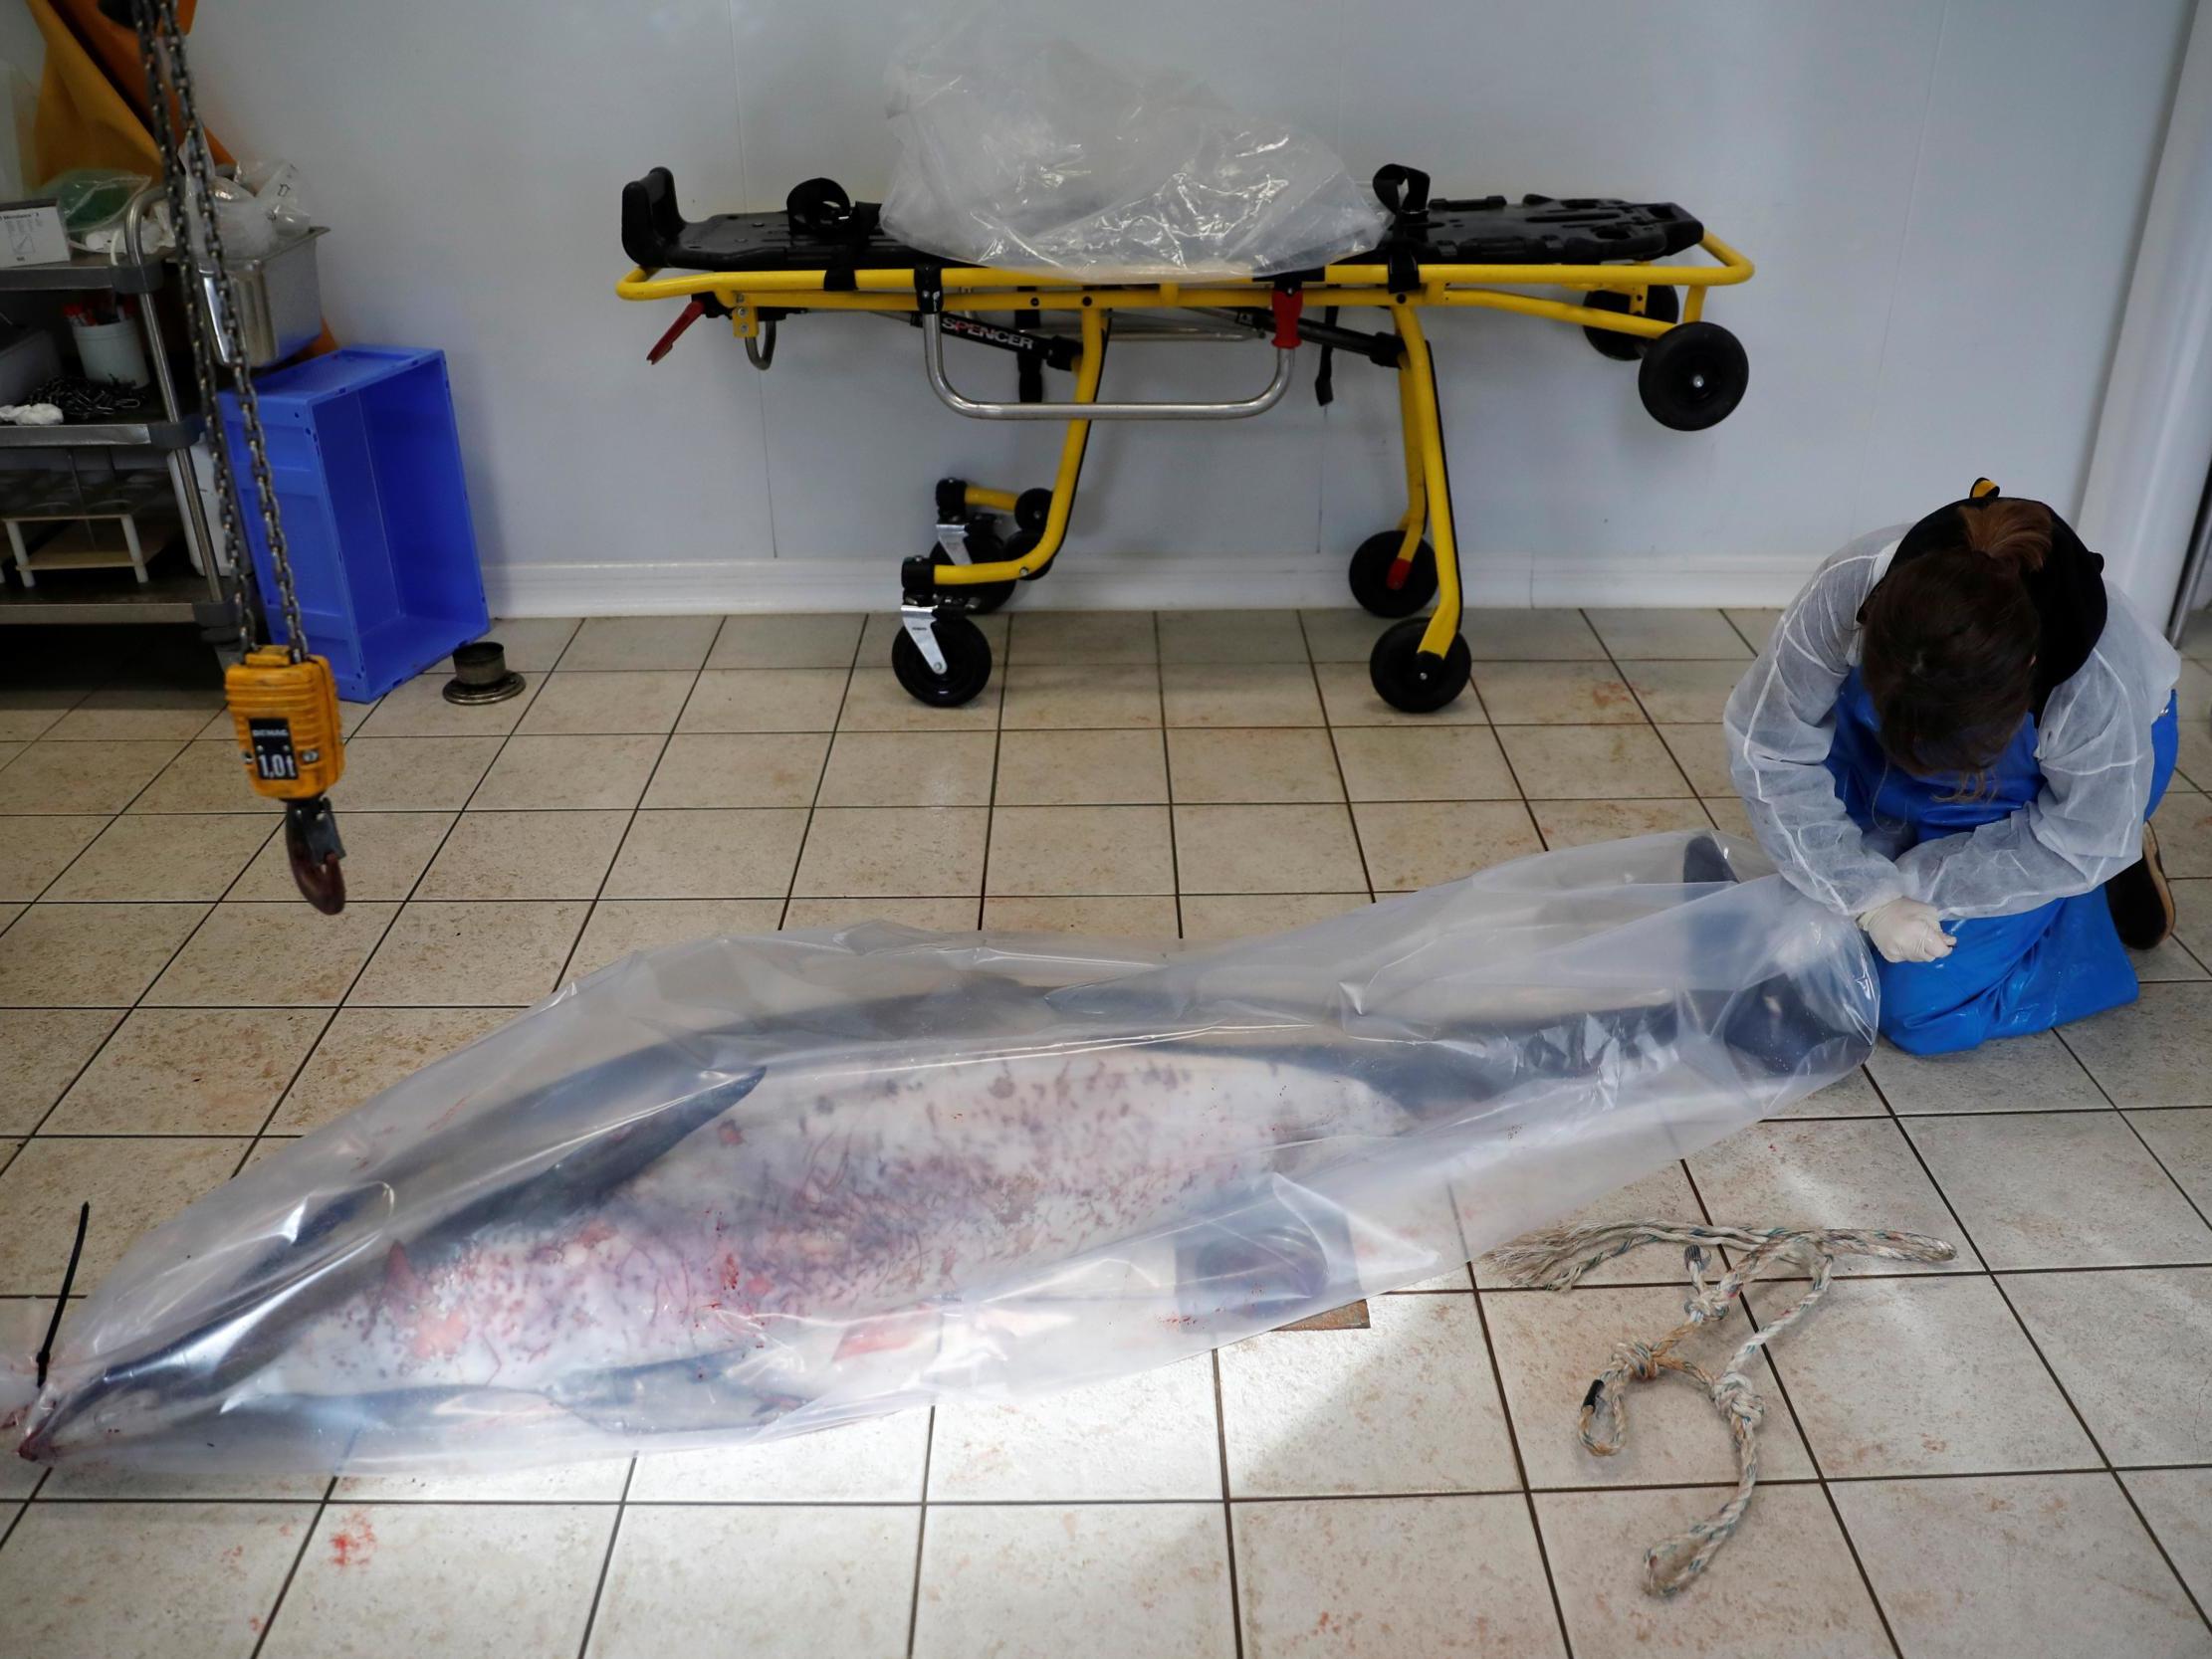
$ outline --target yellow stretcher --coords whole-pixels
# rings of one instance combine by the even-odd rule
[[[1639,392],[1653,418],[1675,430],[1703,430],[1733,411],[1747,383],[1747,357],[1734,335],[1701,317],[1706,289],[1748,281],[1753,265],[1674,205],[1542,198],[1431,201],[1425,174],[1389,166],[1375,181],[1394,228],[1374,252],[1318,270],[1267,279],[1108,282],[938,262],[881,234],[873,204],[853,203],[834,182],[811,179],[793,191],[783,211],[683,220],[665,168],[624,188],[623,243],[636,266],[616,287],[622,300],[689,302],[650,356],[656,362],[699,315],[727,315],[755,367],[771,366],[778,322],[809,311],[872,311],[902,316],[922,328],[925,370],[941,402],[972,419],[1066,421],[1057,472],[1050,490],[998,491],[948,479],[937,486],[937,541],[929,554],[901,562],[903,630],[894,638],[893,669],[911,695],[942,707],[968,703],[990,682],[991,648],[971,615],[1002,604],[1017,583],[1044,577],[1063,546],[1092,421],[1209,420],[1255,416],[1282,400],[1302,344],[1321,348],[1317,392],[1327,401],[1331,354],[1349,350],[1398,372],[1408,500],[1398,525],[1366,539],[1351,557],[1350,588],[1367,610],[1401,620],[1378,638],[1369,666],[1378,695],[1404,712],[1433,712],[1454,701],[1469,681],[1453,521],[1433,365],[1418,312],[1426,307],[1481,307],[1581,325],[1605,356],[1640,360]],[[1117,314],[1171,315],[1190,337],[1269,337],[1276,348],[1273,376],[1251,396],[1211,402],[1115,402],[1099,397],[1103,363]],[[1021,366],[1021,398],[1003,403],[963,395],[945,371],[946,336],[1015,354]],[[1340,324],[1341,311],[1383,312],[1391,330],[1368,332]],[[1073,372],[1070,397],[1042,397],[1045,368]],[[1695,246],[1716,264],[1669,263]],[[1524,291],[1568,289],[1567,300]]]

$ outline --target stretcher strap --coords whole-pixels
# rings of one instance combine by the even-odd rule
[[[1846,1254],[1915,1262],[1948,1262],[1956,1253],[1948,1242],[1912,1233],[1859,1229],[1747,1229],[1657,1221],[1636,1221],[1532,1234],[1499,1249],[1493,1257],[1511,1283],[1566,1291],[1595,1267],[1652,1243],[1681,1244],[1691,1285],[1684,1321],[1655,1344],[1621,1343],[1581,1402],[1581,1443],[1597,1456],[1617,1454],[1627,1442],[1626,1387],[1671,1371],[1701,1386],[1726,1422],[1737,1455],[1738,1479],[1735,1491],[1719,1512],[1649,1548],[1645,1556],[1644,1588],[1654,1596],[1672,1596],[1694,1580],[1733,1536],[1749,1506],[1760,1474],[1756,1435],[1765,1407],[1746,1370],[1761,1349],[1813,1309],[1828,1291],[1837,1258]],[[1750,1285],[1768,1274],[1808,1270],[1812,1280],[1805,1294],[1741,1343],[1717,1375],[1672,1350],[1701,1328],[1725,1319]],[[1735,1268],[1707,1283],[1707,1247],[1743,1252]]]

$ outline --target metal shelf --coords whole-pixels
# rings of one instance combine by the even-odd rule
[[[0,449],[17,448],[45,449],[87,447],[180,450],[189,448],[197,439],[202,427],[196,416],[187,419],[76,424],[69,423],[40,427],[0,424]]]
[[[59,572],[36,588],[27,591],[11,581],[0,585],[0,627],[12,624],[89,624],[125,622],[188,623],[194,620],[194,605],[211,599],[209,581],[185,565],[181,569],[151,574],[147,583],[138,584],[127,568],[96,577],[90,572]]]
[[[150,294],[164,285],[164,262],[157,261],[141,264],[111,263],[96,256],[80,254],[67,263],[23,266],[0,266],[0,292],[108,292],[119,294]]]

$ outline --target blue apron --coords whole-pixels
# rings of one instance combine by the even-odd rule
[[[2101,888],[2014,914],[1947,924],[1956,943],[1948,956],[1927,964],[1876,961],[1881,987],[1880,1030],[1900,1049],[1920,1055],[1969,1050],[1988,1038],[2017,1036],[2051,1028],[2136,999],[2138,984],[2131,960],[2118,938]],[[2045,784],[2036,757],[2038,730],[2034,718],[2027,719],[1991,771],[1987,791],[1964,798],[1957,777],[1915,778],[1887,758],[1880,743],[1876,711],[1854,667],[1839,694],[1828,765],[1847,813],[1891,858],[1921,841],[1966,831],[2024,810]],[[2161,800],[2174,769],[2179,731],[2172,699],[2151,727],[2154,772],[2147,813]]]

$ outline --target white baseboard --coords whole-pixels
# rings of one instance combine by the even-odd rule
[[[881,557],[632,563],[537,563],[492,566],[484,574],[493,615],[508,617],[887,610],[897,603],[897,572],[892,561]],[[1464,570],[1465,602],[1481,608],[1594,605],[1641,607],[1772,606],[1786,603],[1810,575],[1816,559],[1783,555],[1654,557],[1483,559]],[[1014,601],[1024,609],[1116,609],[1334,608],[1349,604],[1342,560],[1332,557],[1083,555],[1079,549],[1063,556],[1048,579],[1025,586]]]

